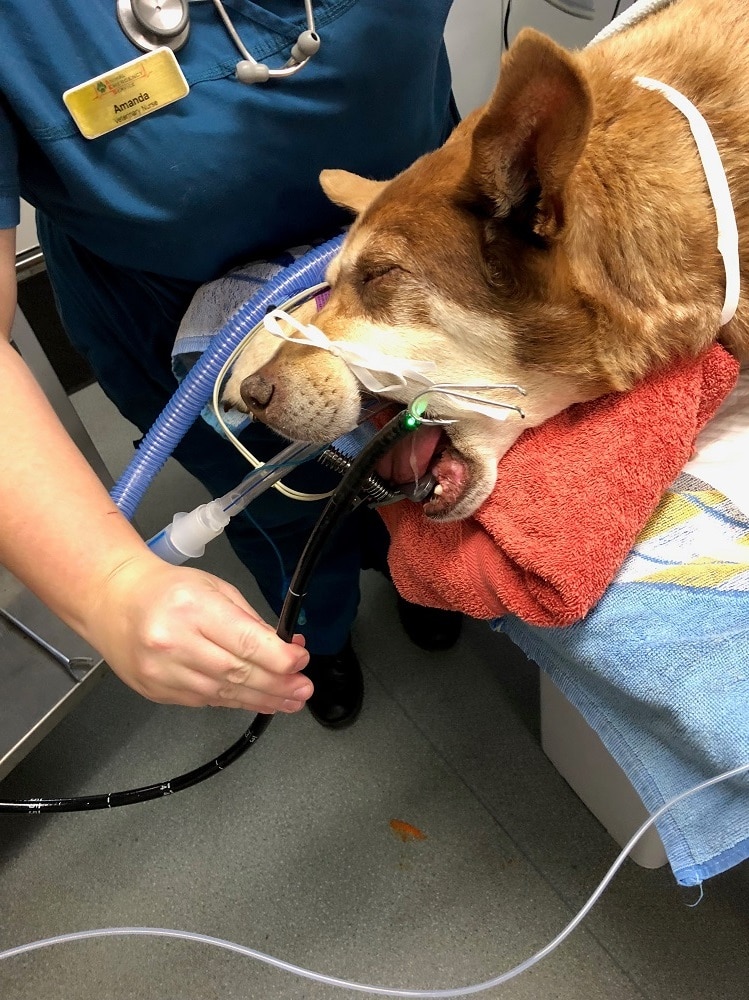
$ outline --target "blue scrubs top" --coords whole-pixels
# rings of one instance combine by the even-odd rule
[[[450,95],[450,75],[441,35],[451,0],[314,0],[321,49],[308,65],[290,79],[249,86],[236,81],[233,70],[240,57],[210,0],[190,2],[191,33],[177,57],[191,89],[185,98],[96,139],[83,138],[61,99],[63,92],[126,63],[141,54],[119,28],[114,0],[2,0],[0,7],[0,229],[17,225],[19,195],[37,207],[37,226],[62,320],[73,343],[91,364],[103,389],[127,418],[145,433],[176,389],[169,361],[179,322],[197,286],[242,263],[336,233],[349,217],[326,200],[317,183],[321,168],[344,168],[377,179],[389,178],[444,140],[455,122]],[[346,522],[318,565],[315,585],[305,602],[307,644],[313,653],[335,653],[343,647],[356,611],[360,565],[381,565],[386,544],[378,517],[362,505]],[[288,578],[319,511],[318,504],[297,504],[271,491],[232,521],[226,535],[278,612]],[[249,52],[273,67],[282,66],[305,23],[303,0],[223,0]],[[229,491],[247,474],[246,463],[230,445],[198,420],[175,450],[175,456],[215,497]],[[322,467],[310,462],[291,477],[291,485],[314,492],[330,488]],[[265,459],[282,446],[267,428],[254,424],[247,430],[253,450]]]
[[[376,178],[388,178],[443,140],[451,125],[449,69],[441,39],[450,0],[315,0],[314,9],[322,46],[312,62],[290,79],[249,86],[233,78],[239,55],[210,1],[190,2],[191,33],[177,58],[192,90],[184,99],[94,140],[83,139],[62,101],[62,92],[141,55],[118,26],[115,0],[4,0],[0,12],[0,229],[16,225],[19,194],[40,209],[74,241],[114,265],[200,283],[222,274],[233,264],[331,232],[346,216],[329,206],[316,178],[323,167],[344,168]],[[226,7],[250,53],[272,66],[282,65],[305,22],[302,0],[227,0]]]

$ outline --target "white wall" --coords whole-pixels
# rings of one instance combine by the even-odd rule
[[[455,94],[459,109],[464,115],[487,99],[497,78],[502,48],[504,14],[509,1],[508,35],[510,43],[523,26],[532,26],[548,34],[566,47],[575,48],[585,45],[595,34],[609,23],[616,8],[616,0],[596,0],[594,20],[584,20],[562,12],[544,0],[455,0],[446,25],[446,40],[453,73]],[[635,0],[620,0],[619,13],[628,8]]]
[[[576,17],[562,11],[543,0],[512,0],[511,10],[508,26],[509,39],[512,40],[521,27],[528,25],[548,34],[565,47],[572,48],[582,47],[610,22],[617,7],[616,0],[595,0],[593,19],[589,20]],[[621,0],[618,7],[619,14],[632,4],[633,0]]]
[[[502,50],[502,29],[504,12],[507,0],[454,0],[447,22],[445,37],[453,76],[453,89],[460,113],[464,115],[487,99],[497,78]],[[522,4],[524,0],[513,0]]]
[[[32,207],[23,201],[21,204],[21,221],[17,233],[17,252],[25,250],[37,245],[37,240],[36,229],[34,221],[34,211]]]

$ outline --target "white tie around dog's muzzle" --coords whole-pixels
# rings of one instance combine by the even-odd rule
[[[332,341],[325,333],[313,324],[303,324],[291,315],[280,309],[274,309],[266,315],[263,322],[265,330],[274,336],[294,344],[306,345],[325,350],[341,360],[368,391],[375,394],[391,392],[408,387],[409,382],[419,387],[410,406],[426,410],[428,395],[439,394],[449,398],[452,406],[483,414],[497,420],[505,420],[513,411],[524,417],[521,409],[514,405],[476,396],[471,390],[491,390],[502,389],[515,391],[525,395],[524,390],[515,385],[464,384],[456,385],[436,382],[424,373],[436,369],[434,361],[420,361],[388,355],[364,344],[343,340]],[[289,334],[281,327],[281,320],[293,329]],[[420,413],[415,413],[423,423],[431,423]],[[434,423],[452,423],[455,421],[444,419]]]
[[[431,385],[432,381],[424,373],[435,369],[434,361],[419,361],[391,356],[378,351],[366,345],[344,340],[331,341],[325,333],[312,324],[305,325],[281,309],[276,309],[265,315],[264,326],[267,332],[288,342],[316,347],[326,351],[343,361],[365,388],[374,394],[389,392],[406,386],[409,381],[425,386]],[[294,332],[286,334],[279,322],[284,321]],[[396,380],[388,384],[381,376],[389,376]]]

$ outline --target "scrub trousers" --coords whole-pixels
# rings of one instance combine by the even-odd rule
[[[37,226],[60,316],[72,344],[91,366],[104,392],[126,418],[145,434],[177,388],[170,357],[179,324],[198,284],[130,270],[105,261],[74,242],[42,213],[38,213]],[[299,628],[312,654],[336,654],[344,647],[360,600],[359,577],[362,568],[375,568],[387,573],[388,534],[377,513],[363,506],[346,518],[329,542],[312,577]],[[325,501],[295,502],[270,489],[230,522],[226,534],[236,554],[252,574],[274,613],[279,613],[290,577]],[[199,418],[175,449],[174,458],[203,484],[213,498],[224,494],[237,485],[251,470],[236,448]],[[324,492],[335,486],[339,478],[313,460],[284,480],[295,488],[308,492]],[[242,440],[264,461],[277,453],[288,443],[260,424],[243,431]]]

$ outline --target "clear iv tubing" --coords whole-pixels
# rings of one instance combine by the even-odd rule
[[[231,352],[263,318],[267,311],[323,280],[328,263],[337,255],[343,240],[342,234],[311,250],[273,278],[232,316],[212,340],[210,348],[203,353],[178,388],[142,441],[134,457],[111,491],[111,497],[126,517],[131,519],[152,481],[211,398],[217,376]]]
[[[357,983],[316,972],[234,942],[195,932],[149,927],[117,927],[80,931],[55,936],[0,951],[0,961],[16,957],[51,946],[79,941],[112,937],[157,937],[203,944],[251,958],[306,979],[349,990],[378,995],[433,1000],[474,995],[502,985],[526,971],[554,951],[579,925],[595,905],[639,840],[660,817],[680,802],[710,787],[746,773],[749,769],[749,762],[710,779],[674,797],[662,806],[646,820],[627,843],[588,900],[562,931],[544,947],[511,969],[488,980],[468,986],[440,989],[398,989]]]
[[[239,485],[216,501],[226,513],[233,517],[251,503],[255,498],[268,489],[288,472],[290,468],[320,454],[324,446],[302,442],[293,442],[272,459],[258,467],[255,471],[250,473]]]

